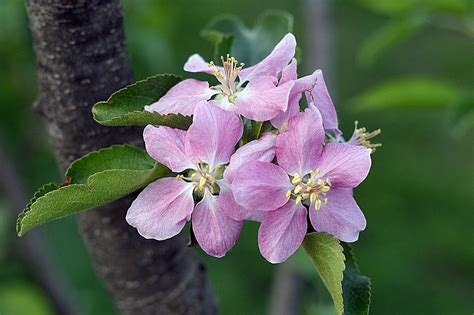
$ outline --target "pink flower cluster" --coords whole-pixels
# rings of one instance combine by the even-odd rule
[[[193,123],[187,131],[161,126],[147,126],[144,131],[144,138],[148,154],[175,173],[175,177],[161,178],[147,186],[128,209],[126,220],[145,238],[163,240],[176,236],[188,221],[192,221],[192,227],[196,240],[207,254],[217,257],[223,257],[235,244],[245,220],[253,220],[261,222],[258,234],[258,243],[262,255],[273,264],[283,262],[297,250],[309,229],[332,234],[341,241],[354,242],[366,225],[365,217],[353,197],[352,190],[366,178],[371,165],[370,153],[376,147],[368,139],[377,133],[366,133],[364,129],[357,129],[349,141],[345,142],[338,127],[337,116],[320,70],[301,78],[297,78],[297,63],[295,57],[296,40],[292,34],[287,34],[267,57],[256,65],[246,68],[233,57],[222,57],[222,67],[206,62],[198,55],[191,56],[183,68],[189,72],[205,72],[215,76],[218,84],[211,86],[206,82],[190,79],[178,83],[156,102],[145,109],[162,114],[177,113],[193,116]],[[274,128],[257,139],[235,149],[241,139],[245,120],[270,121]],[[309,107],[301,113],[299,103],[304,93]]]

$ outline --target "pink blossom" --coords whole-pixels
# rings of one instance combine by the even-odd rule
[[[232,191],[236,202],[244,208],[258,210],[265,213],[258,234],[259,247],[263,256],[272,263],[279,263],[284,261],[295,252],[302,242],[307,231],[307,219],[308,211],[311,224],[316,231],[329,233],[346,242],[357,241],[359,232],[365,229],[366,219],[352,196],[352,189],[360,184],[368,174],[371,165],[370,150],[364,147],[341,143],[324,144],[325,134],[321,116],[318,111],[308,109],[303,113],[299,113],[288,120],[288,130],[278,135],[276,139],[275,152],[278,165],[262,161],[253,161],[243,164],[237,171],[232,183]]]
[[[223,110],[206,102],[200,102],[195,106],[193,123],[187,131],[180,130],[162,126],[156,127],[149,125],[144,129],[144,138],[147,151],[154,159],[180,175],[174,178],[168,177],[159,179],[146,187],[132,204],[126,215],[127,222],[136,228],[143,237],[150,239],[163,240],[173,237],[181,231],[187,221],[191,220],[196,239],[205,252],[216,257],[222,257],[235,244],[242,227],[242,220],[232,210],[240,211],[240,206],[233,203],[233,198],[229,201],[230,185],[223,177],[225,166],[230,160],[235,146],[242,135],[243,130],[241,120],[237,114]],[[193,195],[202,199],[195,205]]]
[[[232,56],[221,57],[223,66],[219,67],[212,63],[206,63],[200,55],[195,54],[190,57],[184,66],[184,70],[190,72],[202,72],[213,74],[220,84],[209,87],[209,83],[192,79],[186,79],[173,87],[155,103],[145,107],[146,111],[157,112],[162,114],[179,113],[190,116],[199,102],[206,101],[226,110],[235,112],[247,118],[258,121],[264,121],[272,119],[280,113],[286,111],[293,86],[295,84],[293,80],[278,84],[278,77],[293,57],[295,53],[296,41],[291,32],[283,38],[266,58],[256,65],[246,68]]]

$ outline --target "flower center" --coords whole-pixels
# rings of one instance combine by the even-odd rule
[[[328,200],[326,196],[329,191],[331,187],[331,183],[328,177],[324,180],[317,177],[321,172],[319,168],[315,170],[317,171],[310,170],[310,173],[303,176],[296,174],[291,178],[291,182],[294,188],[287,191],[287,197],[290,197],[295,200],[295,203],[304,202],[314,204],[315,209],[318,210],[320,209],[322,204],[327,204]]]
[[[230,102],[234,102],[236,97],[235,93],[238,92],[239,86],[236,82],[237,77],[244,64],[242,63],[239,64],[237,60],[233,57],[228,54],[227,55],[225,60],[223,56],[221,56],[221,60],[223,67],[223,72],[218,68],[215,65],[213,61],[209,62],[209,66],[212,72],[217,79],[221,84],[215,87],[220,90],[223,95],[228,97]]]
[[[376,148],[380,147],[383,145],[380,143],[371,143],[370,139],[371,139],[380,134],[382,129],[378,129],[371,132],[367,132],[366,128],[358,128],[358,121],[355,121],[355,125],[354,132],[352,136],[347,143],[355,145],[359,145],[364,146],[372,150],[372,153],[376,151]]]
[[[219,194],[220,188],[216,181],[222,178],[224,167],[220,165],[216,167],[212,170],[209,169],[209,165],[203,162],[198,161],[196,164],[196,169],[190,170],[187,177],[181,174],[176,176],[176,178],[184,180],[191,183],[195,186],[194,191],[198,196],[203,196],[207,188],[212,194]]]

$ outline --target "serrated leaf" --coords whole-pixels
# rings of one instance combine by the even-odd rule
[[[413,35],[429,22],[428,16],[419,15],[414,17],[400,20],[391,21],[371,35],[366,39],[359,50],[358,61],[362,64],[366,66],[373,64],[379,56],[397,44]]]
[[[105,204],[125,196],[145,186],[149,183],[169,172],[167,168],[157,163],[142,149],[128,145],[114,145],[114,146],[93,152],[73,162],[67,172],[68,185],[49,184],[39,189],[25,209],[18,217],[17,226],[17,232],[20,237],[36,226],[70,215]]]
[[[345,266],[343,284],[342,282],[343,290],[344,314],[349,315],[365,315],[369,314],[370,300],[371,296],[370,289],[370,280],[368,277],[361,275],[354,256],[352,249],[350,245],[342,242],[342,246],[344,250],[345,259]]]
[[[354,98],[351,102],[356,109],[363,110],[378,110],[390,108],[431,108],[448,107],[454,104],[465,95],[464,91],[449,83],[427,78],[414,78],[409,77],[385,82],[373,88]]]
[[[329,292],[333,300],[338,315],[342,314],[344,310],[343,295],[342,283],[345,266],[344,262],[345,258],[343,253],[343,249],[338,240],[329,234],[316,232],[308,234],[304,239],[303,246],[310,257],[316,269]]]
[[[168,126],[174,128],[187,129],[192,122],[192,118],[188,116],[184,116],[180,114],[172,114],[162,115],[158,113],[145,111],[144,107],[153,103],[166,94],[166,92],[180,81],[180,77],[170,74],[156,75],[130,85],[116,92],[106,101],[95,104],[92,110],[94,120],[100,124],[108,126],[121,126],[144,125],[150,124]]]
[[[257,63],[267,56],[278,42],[289,32],[293,30],[293,19],[290,14],[282,11],[268,11],[261,16],[253,29],[247,28],[241,20],[234,16],[224,16],[218,17],[210,22],[204,29],[201,34],[215,45],[219,45],[219,43],[225,35],[233,35],[232,50],[229,52],[240,61],[248,65],[253,65]]]

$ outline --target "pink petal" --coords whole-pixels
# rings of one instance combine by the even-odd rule
[[[291,200],[277,210],[269,212],[266,214],[259,229],[258,236],[258,241],[261,254],[271,263],[279,263],[283,262],[295,252],[302,243],[307,231],[307,220],[306,216],[307,210],[301,203],[296,204]]]
[[[182,180],[168,177],[159,179],[146,187],[133,202],[126,215],[126,219],[129,224],[137,229],[144,238],[162,240],[168,239],[178,234],[182,229],[193,211],[194,203],[192,193],[193,189],[193,185]]]
[[[277,209],[286,203],[289,198],[285,195],[292,187],[288,176],[282,168],[272,163],[257,161],[253,161],[245,164],[237,170],[237,172],[232,183],[232,190],[237,203],[247,209],[269,211]]]
[[[323,124],[325,129],[329,129],[338,130],[338,120],[336,110],[333,103],[324,80],[323,73],[320,69],[316,71],[317,78],[317,82],[312,92],[307,94],[308,103],[314,105],[319,111],[323,119]]]
[[[209,88],[209,83],[204,81],[200,81],[193,79],[186,79],[173,86],[167,93],[156,102],[148,106],[145,106],[145,110],[152,112],[157,112],[161,114],[178,113],[185,115],[192,115],[195,107],[200,102],[209,100],[217,92]]]
[[[231,188],[227,182],[223,180],[219,180],[218,182],[220,190],[218,201],[218,207],[222,212],[222,213],[231,218],[238,221],[248,220],[257,221],[261,221],[265,212],[261,211],[248,210],[241,206],[237,204],[232,193]]]
[[[309,173],[310,170],[315,168],[323,147],[325,134],[321,121],[321,117],[315,112],[307,109],[304,113],[300,113],[289,120],[288,130],[277,136],[276,143],[276,155],[278,163],[287,173],[293,175],[297,173],[302,176]]]
[[[281,130],[285,128],[290,118],[294,117],[300,110],[299,102],[302,96],[303,92],[310,91],[313,89],[317,81],[316,72],[312,74],[298,79],[294,81],[294,85],[290,93],[289,102],[287,110],[278,114],[275,118],[271,120],[272,125],[276,128]]]
[[[171,169],[174,172],[180,172],[194,167],[194,165],[190,159],[186,156],[184,146],[186,131],[171,128],[163,126],[156,127],[149,125],[144,128],[144,139],[147,152],[155,160]]]
[[[243,127],[242,122],[239,116],[232,112],[226,111],[206,102],[202,102],[196,106],[194,113],[193,122],[189,128],[186,135],[185,149],[188,156],[194,161],[203,161],[209,164],[211,169],[220,164],[224,164],[228,162],[233,151],[243,132]]]
[[[237,221],[223,214],[217,205],[217,197],[212,195],[207,190],[203,198],[195,207],[192,217],[192,226],[196,239],[204,251],[209,255],[216,257],[223,257],[227,251],[231,249],[235,243],[239,235],[243,225],[241,221]]]
[[[351,189],[336,188],[329,191],[327,195],[328,203],[321,206],[320,210],[315,210],[313,204],[309,210],[311,223],[316,231],[321,232],[326,232],[331,234],[340,240],[346,242],[354,242],[358,240],[359,232],[364,230],[366,226],[366,220],[362,212],[353,197]]]
[[[342,143],[329,143],[325,145],[325,147],[318,163],[321,173],[317,176],[320,178],[329,178],[333,186],[338,187],[343,187],[352,188],[358,186],[367,176],[371,166],[371,160],[370,156],[371,150],[363,146],[359,146]]]
[[[275,148],[276,135],[269,133],[265,133],[267,134],[262,135],[260,139],[254,140],[246,144],[238,149],[231,157],[230,162],[226,169],[224,174],[224,178],[231,183],[235,176],[237,169],[244,164],[251,161],[257,161],[270,162],[274,159],[275,155]]]
[[[202,72],[210,74],[212,74],[211,67],[209,67],[209,63],[204,60],[199,54],[194,54],[190,56],[185,64],[183,69],[188,72],[195,73]],[[221,68],[223,67],[218,67]]]
[[[295,53],[296,45],[296,40],[293,34],[288,33],[275,47],[269,55],[259,63],[251,67],[246,68],[242,69],[239,75],[241,80],[241,82],[248,81],[260,76],[272,76],[277,77],[278,75],[290,61],[293,57]]]
[[[296,80],[297,78],[297,61],[294,57],[289,64],[282,70],[281,75],[279,82],[279,86],[280,85],[287,82]]]
[[[250,119],[258,121],[265,121],[273,118],[282,111],[287,109],[290,93],[294,83],[291,81],[277,87],[274,84],[274,77],[265,76],[263,77],[259,77],[249,82],[247,86],[242,91],[237,93],[236,106],[236,111],[243,116]]]

